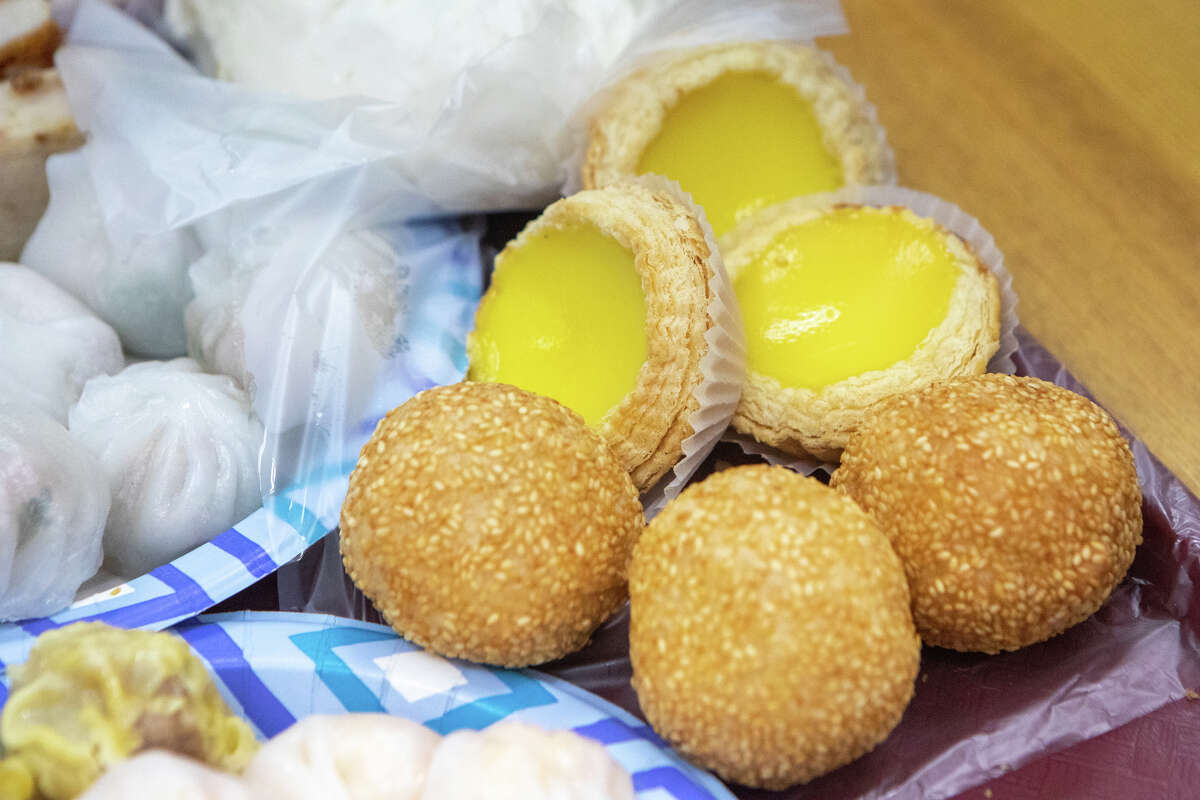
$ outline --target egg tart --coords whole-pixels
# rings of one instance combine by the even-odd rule
[[[794,456],[835,460],[873,403],[897,393],[918,389],[938,379],[982,373],[999,345],[1000,298],[996,279],[964,241],[935,222],[898,206],[839,205],[816,207],[800,198],[755,214],[721,240],[721,247],[744,318],[747,342],[747,379],[732,425],[740,432]]]
[[[683,443],[693,432],[691,417],[701,405],[695,394],[703,379],[701,363],[710,347],[705,335],[716,323],[710,312],[712,278],[721,267],[702,220],[664,185],[633,180],[575,194],[551,205],[498,254],[490,286],[481,301],[468,342],[468,380],[508,383],[555,399],[578,413],[601,434],[642,492],[657,483],[682,456]]]
[[[662,58],[621,81],[606,94],[591,121],[581,177],[585,189],[602,186],[630,175],[653,173],[673,178],[704,208],[718,237],[756,210],[801,195],[834,190],[843,186],[893,183],[892,155],[861,91],[825,53],[812,46],[789,42],[754,42],[693,49]]]

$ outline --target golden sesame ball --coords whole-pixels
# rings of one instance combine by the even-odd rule
[[[912,695],[921,649],[910,614],[908,592],[900,562],[870,517],[850,501],[818,482],[782,468],[754,465],[726,469],[687,489],[652,521],[636,547],[630,573],[630,650],[634,685],[643,711],[655,730],[682,753],[727,780],[776,790],[812,779],[869,751],[896,726]]]
[[[362,450],[341,512],[341,549],[348,575],[401,635],[442,655],[513,667],[556,659],[583,646],[596,626],[616,611],[626,598],[627,567],[634,543],[645,525],[634,484],[601,440],[578,416],[555,401],[502,384],[466,383],[426,390],[386,415]]]
[[[918,631],[926,643],[963,651],[993,652],[1012,650],[1053,637],[1095,613],[1124,575],[1142,538],[1141,497],[1131,452],[1110,416],[1086,398],[1045,381],[1002,375],[987,375],[935,384],[922,391],[885,400],[849,443],[831,483],[874,515],[903,561],[913,597],[913,612]]]

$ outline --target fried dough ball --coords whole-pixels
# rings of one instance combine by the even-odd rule
[[[914,394],[898,396],[881,403],[847,447],[831,484],[873,514],[903,561],[913,598],[913,612],[918,631],[926,643],[963,651],[997,652],[1016,649],[1053,637],[1095,613],[1123,577],[1142,538],[1141,498],[1132,454],[1109,415],[1086,398],[1045,381],[1002,375],[986,375],[939,383]]]
[[[512,667],[546,662],[583,647],[595,627],[619,608],[627,596],[626,573],[633,546],[645,524],[635,487],[602,440],[580,417],[555,401],[504,384],[464,383],[424,391],[387,415],[362,450],[341,513],[341,550],[348,574],[400,634],[441,655]]]
[[[909,596],[900,562],[873,521],[852,502],[818,482],[781,468],[758,465],[730,468],[688,488],[652,521],[636,547],[630,575],[631,612],[630,647],[634,684],[642,709],[656,731],[689,758],[731,781],[777,790],[817,777],[871,750],[896,726],[912,695],[921,651],[909,610]]]

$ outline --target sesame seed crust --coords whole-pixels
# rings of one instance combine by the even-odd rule
[[[512,667],[551,661],[583,646],[595,628],[625,601],[628,562],[644,523],[636,488],[597,433],[561,404],[504,384],[464,383],[425,390],[385,416],[361,452],[341,514],[341,549],[347,573],[401,635],[441,655]]]
[[[1108,413],[1082,396],[1039,379],[992,374],[948,381],[882,402],[848,444],[831,484],[874,515],[903,561],[913,597],[913,615],[925,643],[963,651],[997,652],[1017,649],[1052,637],[1094,614],[1125,575],[1142,535],[1141,496],[1132,454]]]
[[[683,754],[726,779],[752,786],[779,789],[813,779],[871,750],[895,727],[912,696],[921,648],[910,616],[908,591],[900,561],[871,518],[851,502],[820,483],[782,468],[757,465],[727,469],[687,489],[652,521],[636,547],[630,573],[630,654],[639,702],[653,728]]]

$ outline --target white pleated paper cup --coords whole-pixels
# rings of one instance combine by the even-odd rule
[[[1017,297],[1012,285],[1012,277],[1004,265],[1004,257],[993,237],[980,222],[955,204],[934,195],[903,187],[889,185],[849,187],[833,192],[811,195],[787,202],[813,208],[823,208],[843,204],[877,207],[904,207],[920,217],[932,220],[964,241],[981,262],[996,278],[1000,302],[998,348],[987,364],[986,372],[1013,374],[1016,368],[1013,357],[1018,347],[1016,329],[1019,323],[1016,311]],[[723,440],[737,444],[746,454],[759,456],[771,464],[785,466],[807,476],[821,470],[832,473],[838,463],[809,457],[797,457],[757,441],[730,428]]]
[[[692,432],[682,443],[681,457],[667,474],[641,496],[647,520],[652,519],[668,502],[679,494],[728,429],[739,402],[745,377],[745,338],[740,311],[713,232],[703,209],[674,181],[658,175],[637,177],[637,182],[656,192],[667,194],[688,209],[699,221],[710,253],[708,286],[710,297],[708,311],[709,325],[705,335],[706,350],[700,361],[701,381],[692,394],[699,404],[688,420]]]

